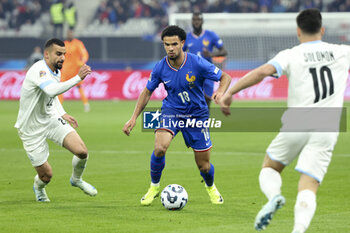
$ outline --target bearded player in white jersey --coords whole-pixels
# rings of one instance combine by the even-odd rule
[[[34,183],[33,188],[37,201],[46,202],[50,201],[45,191],[45,187],[50,181],[52,177],[52,168],[48,162],[49,152],[49,148],[46,139],[50,140],[65,148],[74,154],[72,161],[73,171],[70,181],[71,185],[79,188],[87,194],[94,197],[98,192],[93,186],[82,180],[82,175],[87,163],[88,155],[88,151],[83,141],[74,128],[78,127],[77,121],[71,116],[66,113],[59,101],[57,95],[61,94],[73,87],[91,73],[91,69],[88,65],[83,65],[75,77],[65,82],[60,82],[61,75],[60,70],[64,61],[66,52],[64,42],[55,38],[47,41],[44,48],[44,59],[37,62],[28,70],[21,90],[20,105],[17,121],[15,125],[17,129],[25,150],[33,166],[36,170],[37,174],[34,178]]]
[[[282,180],[280,174],[285,166],[289,164],[299,155],[298,161],[295,169],[300,173],[298,192],[294,209],[294,224],[293,233],[302,233],[306,231],[312,219],[316,209],[316,192],[326,173],[338,135],[340,117],[336,114],[333,122],[337,129],[327,130],[327,125],[320,124],[315,129],[301,121],[295,121],[307,128],[298,132],[282,132],[282,129],[288,128],[295,118],[299,118],[304,116],[290,114],[297,108],[302,109],[305,113],[309,112],[318,111],[325,113],[331,108],[341,109],[343,105],[344,93],[348,76],[350,61],[350,47],[345,45],[338,45],[326,43],[321,41],[324,31],[321,14],[318,9],[307,9],[300,12],[297,18],[297,33],[300,44],[290,49],[284,50],[279,53],[267,63],[255,69],[247,74],[234,85],[223,97],[220,103],[223,113],[228,116],[230,112],[229,108],[233,95],[241,90],[258,83],[266,77],[277,73],[277,76],[286,75],[289,81],[288,98],[288,109],[282,119],[283,125],[281,131],[271,143],[268,148],[259,177],[260,188],[269,200],[262,208],[255,218],[255,229],[260,230],[265,229],[275,212],[285,204],[285,199],[281,194]],[[312,115],[316,121],[323,116]],[[314,124],[312,117],[307,123]],[[326,129],[324,132],[319,132]]]

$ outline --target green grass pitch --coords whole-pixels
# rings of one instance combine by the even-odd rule
[[[255,216],[266,201],[258,186],[258,176],[266,148],[277,133],[212,133],[213,148],[211,158],[216,170],[215,182],[225,200],[224,206],[216,206],[211,204],[195,164],[192,151],[185,147],[181,134],[174,139],[167,153],[166,165],[161,182],[162,189],[166,184],[175,183],[183,185],[189,194],[188,205],[182,211],[169,211],[163,208],[158,197],[150,207],[140,206],[140,198],[147,190],[150,182],[149,171],[149,160],[154,144],[154,133],[141,132],[140,119],[130,137],[123,135],[121,129],[132,113],[135,102],[99,101],[91,102],[91,113],[83,113],[82,103],[75,101],[66,101],[64,105],[67,112],[77,118],[79,125],[78,131],[89,149],[90,158],[83,178],[98,188],[99,194],[95,197],[89,197],[76,188],[71,187],[69,180],[71,173],[71,153],[50,142],[50,154],[49,161],[53,168],[53,179],[46,189],[51,201],[50,203],[36,203],[32,188],[35,173],[13,126],[17,117],[18,101],[0,101],[0,232],[12,233],[17,232],[128,232],[133,233],[142,232],[221,233],[245,233],[256,232],[253,226]],[[350,232],[350,206],[349,202],[350,190],[350,175],[349,171],[350,157],[349,146],[350,134],[346,132],[340,134],[330,167],[318,194],[317,201],[317,210],[308,232],[321,233],[341,233]],[[272,222],[265,232],[270,233],[278,233],[291,232],[293,225],[293,211],[297,189],[298,174],[294,169],[294,163],[284,170],[282,191],[287,201],[285,207],[276,214]],[[235,102],[233,106],[263,106],[278,107],[285,106],[285,102]],[[161,102],[150,102],[149,106],[159,106]],[[350,108],[350,103],[346,103],[345,107]]]

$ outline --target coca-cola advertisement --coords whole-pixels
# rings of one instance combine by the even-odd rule
[[[119,71],[107,70],[99,70],[91,73],[85,80],[83,84],[85,93],[89,99],[96,100],[106,100],[110,99],[131,100],[136,100],[145,87],[151,72],[150,70]],[[258,84],[242,91],[235,95],[235,99],[250,100],[260,100],[283,99],[287,99],[288,87],[288,81],[286,77],[282,77],[278,79],[268,77]],[[2,71],[0,74],[0,99],[19,99],[21,87],[25,76],[25,71]],[[232,78],[231,86],[238,81],[241,77],[249,71],[243,70],[237,71],[226,71]],[[166,92],[162,83],[153,93],[152,99],[160,100],[166,97]],[[66,99],[79,99],[79,92],[77,88],[73,88],[64,94]],[[350,77],[347,83],[347,87],[345,93],[345,98],[350,100]],[[218,83],[216,83],[214,88],[218,88]]]

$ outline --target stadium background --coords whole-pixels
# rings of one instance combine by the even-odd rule
[[[189,13],[180,20],[188,23],[182,25],[187,31],[191,30],[190,21],[190,12],[201,10],[205,13],[210,13],[210,17],[205,15],[204,28],[213,29],[222,37],[225,47],[228,51],[228,55],[221,67],[226,71],[236,80],[249,70],[265,62],[282,49],[298,44],[295,34],[295,11],[310,7],[317,7],[326,12],[350,11],[350,1],[340,0],[333,1],[309,0],[290,1],[264,0],[244,0],[240,1],[210,0],[183,1],[165,0],[158,1],[154,0],[134,0],[130,2],[123,0],[87,1],[45,1],[41,0],[17,1],[1,0],[0,5],[0,99],[18,99],[21,83],[23,79],[27,59],[35,46],[42,46],[47,39],[53,36],[53,26],[51,22],[50,8],[54,3],[61,2],[67,8],[72,4],[76,7],[77,15],[75,30],[75,36],[83,41],[89,52],[90,58],[88,63],[95,72],[85,81],[85,88],[90,99],[136,99],[144,86],[149,74],[155,63],[165,55],[159,35],[162,29],[169,23],[181,24],[181,22],[169,18],[179,13]],[[235,96],[241,99],[282,99],[287,97],[287,80],[283,78],[277,82],[267,79],[256,88],[252,88]],[[336,27],[326,27],[327,33],[324,41],[338,43],[347,43],[349,33],[350,21],[349,14],[342,13],[338,20],[330,23]],[[75,89],[65,94],[66,98],[78,99],[79,94]],[[164,97],[164,89],[160,88],[154,95],[153,99],[160,99]],[[64,22],[64,31],[59,37],[64,39],[68,25]],[[233,19],[224,21],[227,14],[234,15]],[[281,19],[285,20],[286,24],[277,24]],[[349,88],[345,98],[350,98]],[[290,15],[285,19],[285,15]]]
[[[350,1],[342,0],[242,0],[238,1],[220,0],[202,0],[180,1],[171,0],[93,1],[77,0],[73,2],[77,8],[78,16],[75,35],[84,42],[90,55],[89,64],[94,71],[84,84],[89,98],[95,100],[91,102],[91,112],[85,114],[79,101],[65,101],[64,106],[66,111],[77,118],[79,123],[78,131],[89,148],[90,158],[84,177],[98,188],[100,194],[95,198],[90,198],[69,187],[69,179],[71,171],[71,154],[50,142],[50,161],[54,170],[54,179],[47,189],[51,202],[48,206],[35,203],[31,187],[34,174],[21,143],[13,126],[16,120],[21,84],[24,78],[27,59],[35,46],[40,46],[53,35],[53,27],[50,21],[50,5],[55,1],[45,0],[0,0],[0,203],[0,232],[79,232],[140,232],[254,232],[253,223],[256,213],[266,201],[259,188],[257,178],[266,147],[277,133],[213,133],[212,160],[216,167],[216,183],[226,201],[222,207],[211,206],[192,157],[193,152],[185,147],[181,137],[175,138],[167,154],[167,163],[162,180],[162,186],[171,183],[178,183],[184,186],[189,194],[189,203],[181,212],[166,212],[157,199],[150,208],[142,208],[138,201],[149,186],[149,155],[153,148],[154,134],[141,132],[140,121],[129,138],[123,135],[121,129],[132,113],[136,99],[143,88],[156,61],[165,56],[159,35],[173,13],[190,13],[197,10],[215,15],[220,21],[208,20],[211,15],[205,15],[204,28],[215,28],[223,39],[228,55],[223,67],[233,78],[233,82],[251,69],[266,61],[278,51],[297,44],[294,16],[299,10],[309,7],[317,7],[328,13],[336,15],[336,22],[327,27],[325,41],[348,44]],[[346,201],[350,195],[350,188],[348,166],[350,157],[348,147],[350,136],[348,131],[340,134],[331,165],[318,196],[318,209],[308,232],[327,233],[350,232],[350,207]],[[232,107],[285,107],[287,81],[284,77],[278,80],[267,79],[256,87],[242,92],[235,98],[251,101],[235,101]],[[293,225],[293,210],[298,177],[291,164],[283,174],[283,192],[287,199],[287,205],[276,216],[267,232],[285,233],[290,232]],[[165,94],[161,86],[154,94],[149,107],[159,107]],[[269,30],[256,24],[265,16],[273,21]],[[285,18],[285,14],[293,20],[286,24],[276,25],[274,17]],[[67,98],[78,99],[78,92],[74,89],[66,94]],[[346,96],[350,98],[349,81]],[[190,15],[178,16],[185,20]],[[222,18],[230,20],[223,24]]]

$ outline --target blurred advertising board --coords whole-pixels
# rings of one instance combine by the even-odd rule
[[[97,70],[87,77],[83,83],[85,92],[89,99],[100,100],[118,99],[121,100],[133,100],[137,99],[139,95],[145,87],[150,75],[150,70],[115,71],[107,70]],[[282,77],[278,79],[268,77],[258,84],[252,87],[246,89],[235,95],[235,99],[248,100],[273,100],[286,99],[288,91],[288,81],[286,77]],[[20,91],[25,75],[25,71],[0,71],[0,99],[10,99],[15,100],[20,98]],[[232,77],[232,85],[240,79],[248,70],[231,70],[226,72]],[[167,96],[163,84],[161,84],[153,93],[152,98],[160,100]],[[73,88],[64,94],[66,99],[79,99],[79,92],[77,88]],[[345,98],[350,101],[350,79],[348,79]],[[216,83],[215,88],[218,88],[218,83]]]

